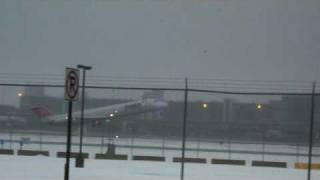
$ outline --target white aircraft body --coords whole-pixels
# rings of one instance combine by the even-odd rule
[[[84,119],[86,120],[90,119],[94,120],[101,119],[108,119],[126,115],[131,114],[143,113],[155,111],[159,111],[164,108],[168,106],[167,102],[154,99],[146,99],[117,104],[101,107],[89,109],[84,109]],[[68,113],[53,115],[49,112],[47,108],[40,106],[32,108],[33,112],[37,114],[40,118],[47,122],[54,123],[66,122],[68,118]],[[73,119],[80,119],[81,111],[77,111],[72,113]]]

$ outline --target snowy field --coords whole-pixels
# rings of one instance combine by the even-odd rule
[[[307,171],[294,169],[294,163],[299,162],[307,162],[307,156],[296,156],[296,154],[306,154],[308,149],[305,147],[300,147],[285,145],[272,145],[250,144],[224,143],[204,141],[193,141],[189,140],[187,143],[186,157],[194,157],[205,158],[208,164],[185,164],[185,179],[188,180],[254,180],[281,180],[285,179],[296,180],[302,180],[306,179]],[[105,153],[107,149],[108,138],[94,137],[85,137],[83,151],[89,153],[89,158],[85,162],[85,168],[74,168],[74,159],[71,159],[71,164],[70,179],[79,180],[103,180],[107,179],[114,180],[173,180],[180,179],[180,163],[172,163],[172,157],[181,157],[181,141],[177,140],[167,139],[118,138],[113,141],[117,146],[116,153],[128,155],[129,160],[94,160],[95,153]],[[23,145],[21,149],[30,150],[39,150],[40,146],[38,142],[41,138],[37,135],[25,134],[12,134],[12,135],[1,133],[0,139],[5,140],[2,148],[11,148],[15,150],[15,156],[0,155],[0,179],[3,180],[59,180],[63,179],[65,159],[61,158],[56,158],[56,152],[65,150],[66,136],[61,136],[43,135],[41,139],[43,143],[41,149],[50,151],[50,157],[36,156],[32,157],[16,156],[17,150],[21,148],[19,142],[23,138],[31,140],[30,142]],[[251,167],[251,160],[280,161],[288,163],[288,168],[283,169],[281,168]],[[238,159],[246,161],[246,166],[234,166],[214,165],[209,163],[212,158]],[[153,162],[137,161],[131,160],[133,155],[144,155],[163,156],[166,158],[166,162]],[[76,144],[80,141],[78,136],[73,136],[73,142],[72,151],[77,153],[80,147]],[[320,179],[320,171],[314,170],[312,173],[313,179]],[[319,157],[313,157],[313,163],[320,163]],[[257,153],[234,153],[237,151],[251,151]],[[313,148],[316,154],[320,152],[318,148]],[[267,154],[263,155],[260,153],[264,150]],[[269,154],[269,153],[281,153],[278,155]],[[102,141],[104,141],[105,146],[101,146]],[[283,155],[282,153],[288,153],[292,155]],[[7,142],[11,139],[13,143]],[[231,153],[228,152],[230,147]]]
[[[154,180],[180,180],[180,163],[156,162],[118,161],[116,160],[96,160],[90,159],[85,162],[85,168],[74,168],[74,160],[71,159],[70,180]],[[188,180],[286,180],[305,180],[307,176],[307,170],[301,170],[274,168],[243,167],[233,166],[186,164],[185,169],[185,179]],[[65,159],[52,158],[38,156],[34,157],[12,156],[0,156],[0,180],[59,180],[63,179]],[[320,171],[312,171],[312,179],[316,180],[320,178]]]
[[[235,143],[230,144],[226,142],[223,143],[200,140],[202,141],[194,141],[188,140],[186,144],[186,157],[190,157],[205,158],[209,164],[212,158],[231,159],[246,160],[246,166],[251,166],[251,161],[256,160],[274,161],[287,162],[289,168],[293,169],[296,162],[307,162],[308,147],[299,146],[301,147],[286,145],[276,145],[264,144],[266,145],[250,143],[243,144]],[[124,138],[120,137],[113,140],[117,147],[115,152],[118,154],[126,154],[130,160],[133,155],[140,155],[163,156],[166,158],[166,162],[172,162],[172,157],[181,157],[181,140],[161,139]],[[23,144],[22,149],[27,150],[40,150],[40,136],[33,134],[19,134],[15,133],[11,135],[4,133],[0,133],[0,139],[7,141],[3,144],[2,148],[17,150],[21,148],[19,142],[22,139],[27,139],[31,142]],[[41,138],[42,142],[41,149],[50,151],[50,157],[55,157],[57,152],[66,150],[65,144],[66,140],[66,136],[48,135],[43,135]],[[94,159],[96,153],[105,153],[107,149],[108,138],[94,137],[84,137],[84,141],[83,152],[89,153],[89,158]],[[75,144],[71,147],[73,152],[79,152],[79,136],[73,136],[71,141]],[[312,158],[314,163],[320,163],[320,158],[317,156]],[[320,150],[317,146],[313,150],[313,154],[319,154]],[[15,143],[9,143],[10,138]],[[265,152],[264,156],[262,152]]]

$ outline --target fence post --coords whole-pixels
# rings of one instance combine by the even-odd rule
[[[265,142],[263,140],[262,149],[262,161],[265,161]]]
[[[130,151],[131,157],[133,157],[133,153],[134,143],[134,137],[135,139],[133,129],[132,127],[132,131],[130,132],[132,132],[131,137],[131,146]]]
[[[231,160],[231,136],[230,138],[231,134],[231,127],[230,129],[231,124],[232,123],[228,122],[228,159]]]
[[[162,156],[166,155],[165,154],[165,135],[163,135],[162,142]]]
[[[40,118],[39,131],[39,140],[40,142],[39,141],[40,151],[42,151],[42,118]]]
[[[296,151],[297,149],[296,154],[296,160],[298,164],[300,161],[299,157],[300,155],[300,146],[298,142],[297,147]]]
[[[315,90],[316,84],[314,80],[312,87],[311,104],[310,116],[310,120],[309,137],[309,145],[308,162],[308,175],[307,179],[310,180],[311,176],[311,172],[312,156],[313,140],[314,121],[314,114],[315,98]]]
[[[13,129],[11,128],[13,128],[12,124],[9,123],[9,128],[10,126],[9,133],[9,139],[10,141],[9,148],[12,149],[13,137],[12,138],[13,134]],[[9,121],[11,119],[10,115],[9,117],[8,115]]]
[[[104,142],[104,134],[101,138],[100,150],[101,154],[103,154]]]
[[[197,159],[199,157],[200,145],[200,140],[201,142],[200,136],[200,132],[198,132],[197,145]]]
[[[107,131],[106,127],[108,122],[107,121],[103,121],[101,124],[102,128],[101,138],[101,142],[100,151],[102,155],[104,152],[103,153],[104,147],[105,142],[104,144],[105,137],[105,134]],[[101,128],[100,131],[101,133]]]
[[[185,88],[184,103],[183,120],[182,138],[182,150],[181,167],[181,171],[180,176],[181,180],[184,180],[184,172],[185,156],[185,152],[186,136],[186,131],[187,117],[187,113],[188,97],[188,80],[189,79],[185,78]]]

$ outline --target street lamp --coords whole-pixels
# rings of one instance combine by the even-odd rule
[[[260,104],[259,104],[255,107],[259,110],[262,109],[262,105]]]
[[[208,108],[208,104],[207,103],[203,103],[202,106],[204,109]]]
[[[85,92],[85,84],[86,70],[91,70],[92,68],[91,66],[87,66],[80,64],[76,66],[78,69],[82,69],[83,73],[82,82],[82,92],[81,109],[80,126],[80,133],[79,154],[76,160],[76,167],[84,167],[84,159],[82,153],[83,135],[84,116],[84,112]]]

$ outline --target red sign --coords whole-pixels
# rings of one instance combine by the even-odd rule
[[[65,85],[65,99],[69,101],[76,101],[78,100],[79,82],[79,70],[77,69],[70,68],[66,68]]]

